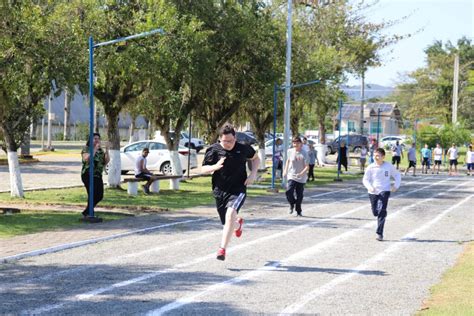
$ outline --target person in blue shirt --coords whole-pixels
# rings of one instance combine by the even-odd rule
[[[427,174],[428,172],[429,165],[429,161],[431,157],[432,153],[430,149],[428,148],[428,144],[426,144],[425,143],[424,148],[421,149],[422,165],[422,175],[423,173]]]

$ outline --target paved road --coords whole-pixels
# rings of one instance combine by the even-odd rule
[[[403,177],[402,188],[390,199],[385,242],[375,241],[375,220],[370,214],[367,195],[358,183],[336,184],[331,192],[327,187],[306,192],[303,218],[288,216],[282,193],[266,205],[254,203],[250,198],[246,203],[244,233],[241,239],[233,240],[225,262],[215,260],[221,229],[216,217],[182,215],[195,221],[76,248],[0,265],[0,313],[27,314],[142,314],[157,315],[168,313],[172,315],[193,314],[207,315],[274,314],[306,313],[311,314],[392,315],[411,314],[419,309],[431,285],[435,284],[446,269],[453,265],[465,242],[472,240],[474,179],[466,177]]]

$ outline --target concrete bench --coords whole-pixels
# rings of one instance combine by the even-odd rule
[[[159,193],[160,188],[159,183],[160,180],[170,180],[170,189],[179,189],[179,180],[183,176],[172,175],[168,176],[162,175],[154,175],[153,178],[154,180],[150,186],[150,192],[155,193]],[[129,195],[136,196],[138,193],[138,182],[145,182],[149,180],[142,178],[138,178],[132,177],[134,178],[126,178],[122,181],[127,184],[127,191]]]

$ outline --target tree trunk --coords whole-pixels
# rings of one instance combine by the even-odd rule
[[[134,140],[135,123],[135,117],[133,117],[132,116],[131,121],[129,128],[129,143],[132,143]]]
[[[10,177],[10,186],[11,196],[14,197],[18,197],[23,198],[24,194],[22,185],[22,181],[20,167],[17,152],[15,151],[8,151],[8,161]]]
[[[100,112],[97,107],[96,105],[94,108],[94,132],[96,133],[100,133],[100,128],[99,124]],[[116,118],[118,123],[118,115]]]
[[[265,152],[265,148],[259,148],[258,153],[260,160],[260,164],[259,169],[261,170],[265,169],[266,165],[265,163],[266,163],[265,159],[266,157]]]
[[[324,118],[319,118],[318,122],[319,124],[319,143],[321,144],[325,144],[326,142],[326,138],[325,134],[326,134],[325,122]]]
[[[183,172],[179,157],[179,152],[175,150],[170,150],[170,157],[171,161],[172,173],[174,175],[183,175]],[[179,188],[179,181],[175,181],[170,189],[174,190],[178,190]]]
[[[64,111],[64,123],[63,140],[69,140],[70,138],[70,105],[72,97],[71,96],[71,95],[66,88],[65,92]]]
[[[30,138],[31,140],[30,133],[27,133],[25,137],[23,143],[22,142],[20,149],[21,147],[21,155],[22,157],[26,157],[30,156],[30,147],[31,143]]]
[[[120,147],[120,138],[118,126],[118,113],[108,113],[107,116],[108,122],[108,126],[107,133],[110,145],[110,151],[109,149],[110,158],[108,176],[108,185],[112,188],[116,188],[120,186],[121,176],[121,170]]]
[[[14,141],[13,135],[9,134],[9,128],[2,128],[4,136],[4,140],[7,148],[7,156],[9,169],[10,181],[10,191],[12,197],[19,197],[23,199],[24,195],[22,183],[21,172],[17,152],[17,147]]]

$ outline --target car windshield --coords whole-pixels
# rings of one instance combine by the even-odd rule
[[[140,151],[147,146],[147,142],[138,142],[140,143],[131,144],[130,146],[126,147],[124,151],[126,152],[135,151]]]
[[[189,135],[185,132],[183,132],[181,133],[184,138],[188,139],[189,137]]]

